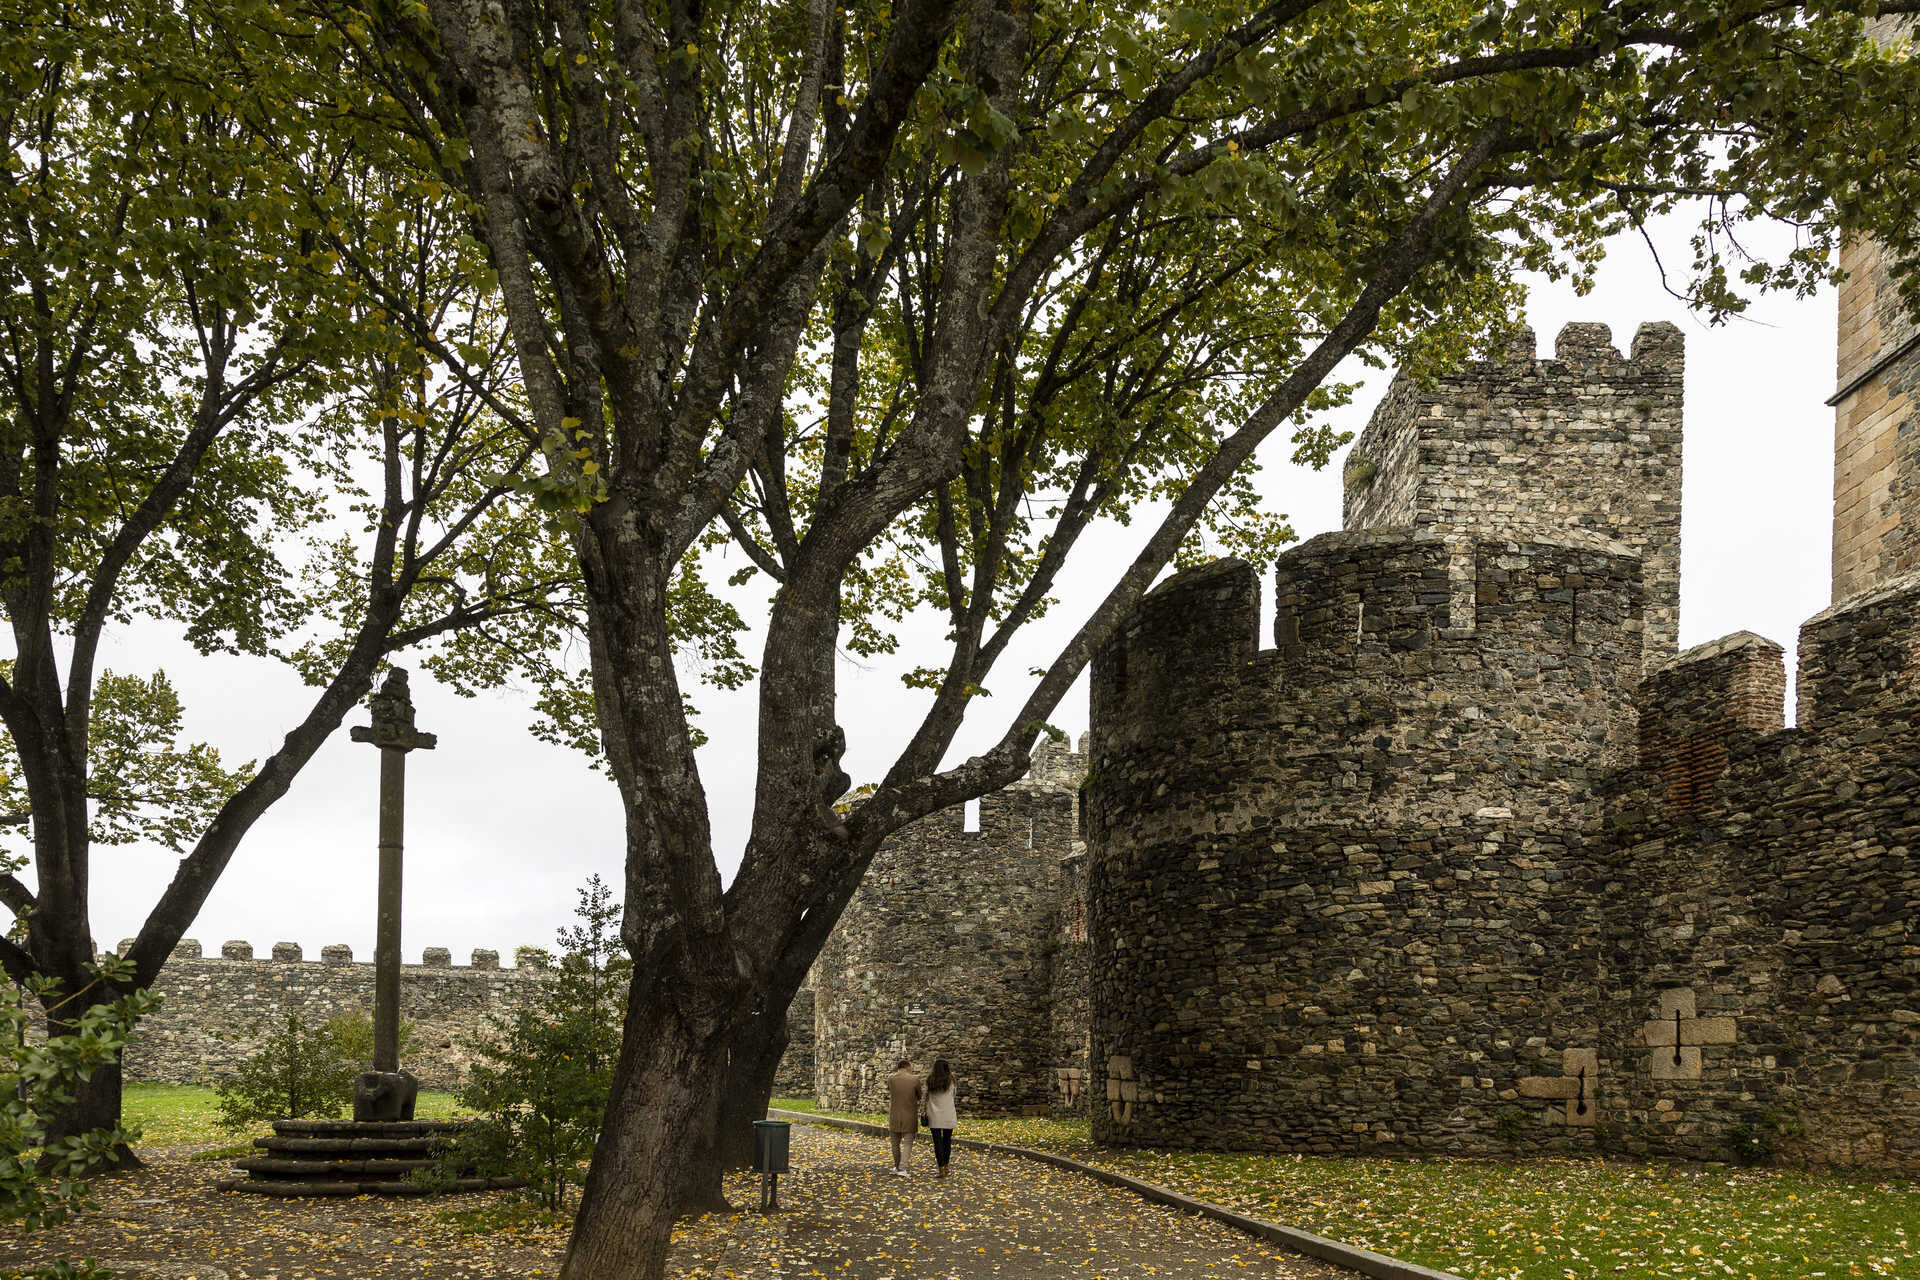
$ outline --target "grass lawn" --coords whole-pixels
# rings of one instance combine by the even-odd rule
[[[123,1111],[128,1124],[141,1130],[135,1149],[147,1147],[208,1144],[249,1146],[253,1132],[236,1135],[220,1127],[216,1094],[211,1087],[137,1083],[124,1086]],[[448,1118],[465,1113],[450,1093],[421,1092],[415,1110],[419,1118]],[[267,1135],[271,1127],[263,1123],[258,1129],[259,1136]]]
[[[1587,1277],[1737,1277],[1741,1280],[1803,1280],[1808,1277],[1893,1276],[1920,1279],[1920,1183],[1906,1180],[1683,1164],[1557,1159],[1524,1161],[1347,1159],[1115,1149],[1093,1146],[1086,1122],[1045,1119],[973,1119],[962,1116],[963,1136],[1066,1154],[1232,1208],[1478,1280],[1583,1280]],[[784,1099],[774,1106],[813,1112],[811,1101]]]

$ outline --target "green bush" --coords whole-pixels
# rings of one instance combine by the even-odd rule
[[[584,1166],[601,1126],[620,1045],[629,962],[619,945],[620,906],[596,875],[579,893],[578,925],[560,931],[561,962],[538,1004],[491,1023],[493,1036],[471,1045],[474,1061],[459,1100],[480,1115],[463,1132],[448,1158],[448,1165],[470,1165],[484,1175],[524,1179],[532,1199],[548,1212],[563,1212],[584,1178]]]
[[[1775,1153],[1772,1133],[1765,1128],[1739,1123],[1729,1128],[1724,1135],[1725,1144],[1732,1159],[1741,1166],[1751,1167],[1772,1164]]]
[[[374,1049],[371,1016],[362,1009],[336,1015],[316,1027],[296,1012],[287,1012],[284,1025],[266,1033],[258,1051],[241,1062],[232,1076],[215,1084],[221,1126],[233,1133],[278,1119],[337,1118],[351,1110],[355,1077],[369,1067]],[[411,1039],[411,1023],[403,1019],[400,1029],[401,1048]],[[249,1034],[260,1036],[262,1029],[256,1026]]]
[[[88,1006],[66,1030],[37,1044],[26,1042],[26,1028],[36,1016],[23,997],[30,993],[45,1011],[75,1006],[95,990],[95,982],[63,999],[55,999],[59,985],[50,979],[30,979],[25,990],[0,985],[0,1221],[30,1231],[57,1225],[90,1204],[89,1172],[114,1161],[116,1149],[138,1136],[122,1125],[48,1141],[47,1134],[61,1112],[76,1100],[78,1087],[100,1069],[116,1064],[135,1023],[158,1004],[158,997],[143,991]],[[27,1274],[79,1276],[101,1275],[90,1263],[59,1263]],[[92,971],[95,978],[127,976],[124,960],[113,958]]]

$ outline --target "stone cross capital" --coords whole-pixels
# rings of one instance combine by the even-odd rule
[[[437,742],[437,735],[416,730],[414,722],[415,711],[410,698],[407,670],[395,667],[391,669],[381,687],[370,699],[371,726],[354,726],[350,732],[352,741],[371,743],[384,749],[392,749],[404,752],[416,749],[433,749]]]

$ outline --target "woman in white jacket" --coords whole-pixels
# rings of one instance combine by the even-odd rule
[[[955,1094],[953,1076],[948,1062],[942,1057],[934,1061],[926,1083],[924,1113],[933,1141],[939,1180],[947,1177],[953,1131],[956,1126]]]

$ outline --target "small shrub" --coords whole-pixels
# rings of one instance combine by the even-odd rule
[[[1796,1112],[1782,1110],[1768,1109],[1762,1111],[1760,1117],[1761,1126],[1780,1138],[1790,1142],[1804,1139],[1807,1135],[1807,1126]]]
[[[88,1174],[115,1159],[116,1149],[137,1137],[123,1125],[48,1141],[47,1134],[61,1113],[75,1102],[79,1085],[99,1069],[116,1064],[133,1026],[159,1003],[157,996],[142,991],[89,1005],[76,1018],[71,1013],[101,985],[97,980],[61,999],[57,982],[35,975],[22,988],[0,985],[0,1223],[32,1231],[58,1225],[91,1204]],[[24,1030],[35,1017],[23,997],[30,992],[44,1010],[69,1021],[41,1043],[27,1043]],[[131,975],[125,960],[115,957],[91,971],[95,979],[127,980]],[[100,1275],[89,1262],[66,1270],[74,1276]]]
[[[1345,469],[1344,482],[1345,491],[1349,494],[1358,494],[1370,488],[1378,474],[1378,464],[1370,459],[1361,458],[1351,460]]]
[[[341,1116],[352,1103],[353,1081],[361,1066],[343,1056],[336,1036],[330,1025],[312,1026],[297,1013],[288,1012],[284,1025],[267,1034],[260,1050],[240,1063],[233,1075],[216,1086],[221,1126],[234,1133],[276,1119],[329,1118]]]
[[[284,1025],[266,1034],[259,1050],[241,1062],[232,1076],[215,1083],[220,1115],[218,1123],[232,1133],[278,1119],[331,1118],[342,1116],[352,1107],[354,1079],[372,1063],[374,1036],[371,1015],[364,1010],[354,1010],[331,1017],[317,1027],[290,1011]],[[412,1037],[412,1022],[403,1018],[399,1028],[402,1054]],[[256,1026],[249,1034],[259,1036],[262,1030]]]
[[[545,987],[539,1004],[492,1022],[493,1037],[472,1044],[474,1061],[458,1099],[480,1116],[462,1131],[442,1167],[470,1166],[484,1175],[525,1180],[530,1197],[548,1213],[563,1213],[584,1179],[583,1164],[591,1153],[602,1122],[620,1046],[629,962],[619,943],[620,905],[596,875],[579,893],[578,924],[559,932],[562,954],[556,979]]]
[[[324,1032],[333,1039],[337,1056],[359,1070],[366,1070],[372,1061],[374,1050],[374,1030],[370,1012],[364,1009],[356,1009],[331,1017],[324,1025]],[[402,1017],[399,1024],[399,1049],[404,1066],[406,1052],[414,1036],[413,1020]]]
[[[1730,1156],[1738,1164],[1744,1167],[1754,1167],[1773,1163],[1775,1152],[1772,1133],[1763,1127],[1755,1127],[1741,1122],[1729,1128],[1725,1133],[1724,1141]]]
[[[1525,1136],[1528,1128],[1527,1117],[1524,1111],[1516,1107],[1509,1107],[1501,1111],[1495,1119],[1493,1127],[1496,1138],[1510,1146],[1519,1144]]]

